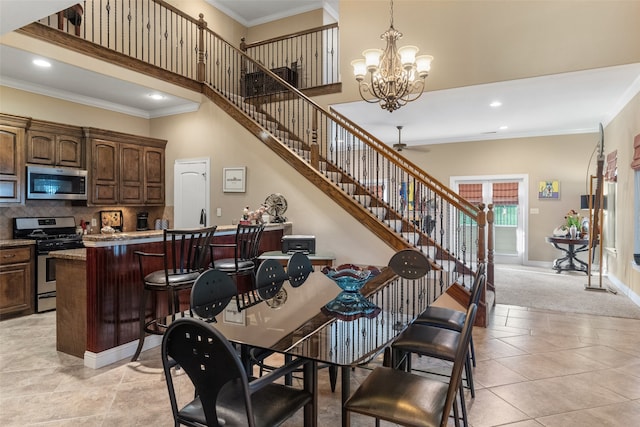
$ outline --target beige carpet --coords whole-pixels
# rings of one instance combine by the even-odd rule
[[[624,294],[620,292],[616,294],[608,292],[584,290],[588,280],[584,273],[570,272],[563,272],[558,274],[553,270],[533,267],[514,265],[496,265],[495,270],[496,303],[549,310],[617,317],[640,319],[640,308]],[[617,290],[607,278],[603,277],[602,288],[611,288]],[[599,277],[594,275],[591,282],[591,286],[599,286]]]

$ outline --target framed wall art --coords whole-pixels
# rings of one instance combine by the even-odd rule
[[[244,193],[246,190],[246,167],[228,167],[223,169],[223,192],[237,192]]]
[[[560,199],[559,184],[559,180],[546,180],[539,182],[538,193],[538,199],[558,200]]]

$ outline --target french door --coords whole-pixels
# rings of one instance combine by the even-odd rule
[[[494,259],[496,263],[502,263],[523,264],[525,259],[526,237],[526,217],[528,196],[527,191],[527,177],[520,175],[510,175],[508,176],[460,176],[451,178],[451,185],[454,190],[475,205],[482,203],[486,205],[493,204],[494,220]]]

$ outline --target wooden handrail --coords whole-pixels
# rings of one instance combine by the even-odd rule
[[[406,158],[398,156],[394,150],[345,116],[330,107],[332,114],[338,117],[343,124],[350,127],[354,133],[358,134],[374,144],[387,157],[400,167],[414,174],[418,175],[424,185],[435,185],[441,192],[443,197],[449,202],[472,217],[477,218],[479,209],[468,201],[462,198],[456,193],[435,178],[424,171]]]
[[[323,31],[329,29],[338,28],[338,23],[333,23],[322,26],[309,29],[285,35],[272,38],[250,43],[244,43],[245,38],[242,38],[241,45],[241,49],[245,51],[252,48],[285,40],[305,35]]]

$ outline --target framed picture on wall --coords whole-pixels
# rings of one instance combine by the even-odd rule
[[[229,167],[227,168],[223,168],[223,192],[239,192],[244,193],[246,190],[246,167]]]
[[[539,182],[538,193],[538,199],[560,200],[559,184],[559,180],[546,180]]]

